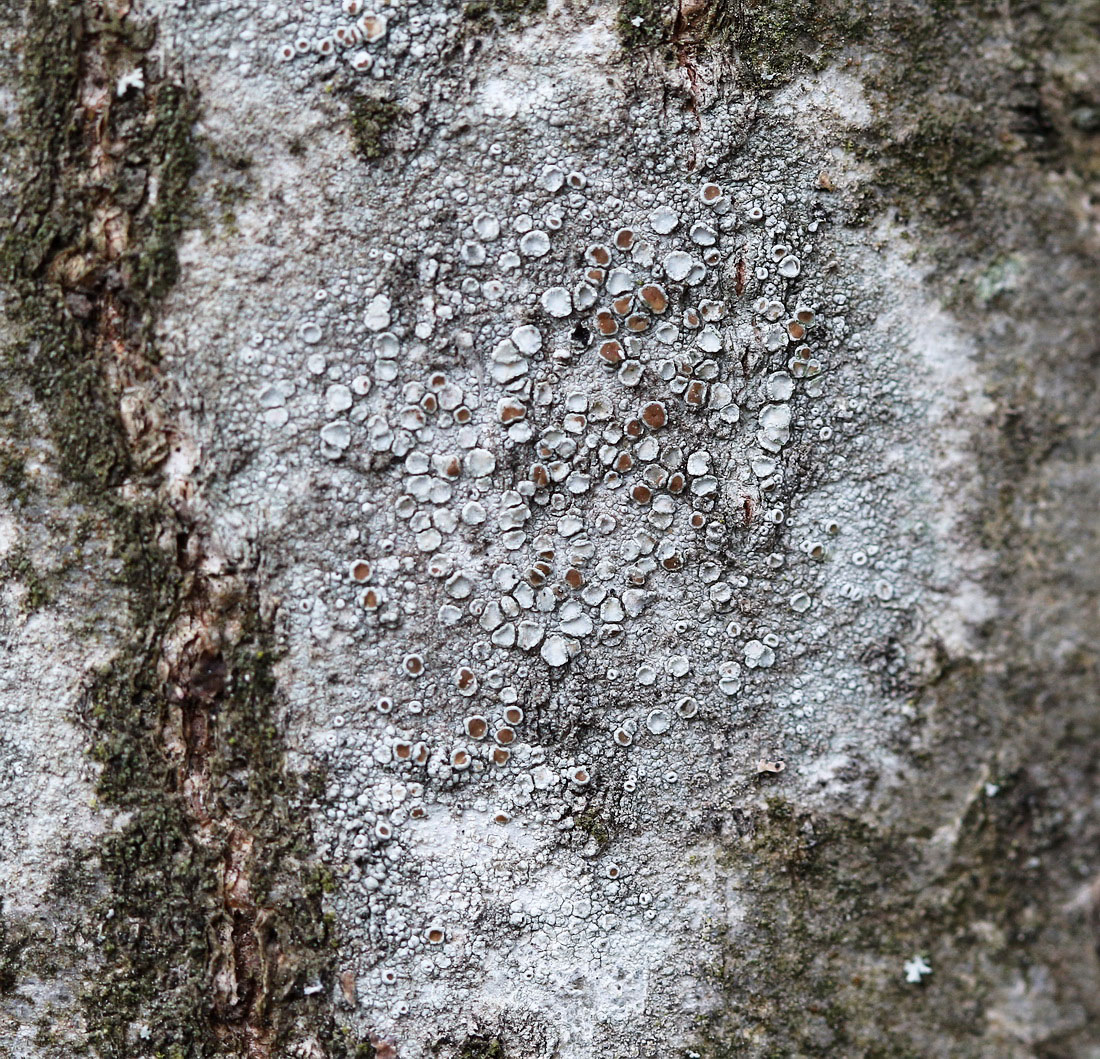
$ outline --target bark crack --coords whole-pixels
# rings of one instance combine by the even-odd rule
[[[99,933],[103,961],[84,994],[88,1042],[99,1055],[240,1056],[263,1059],[293,1047],[316,1056],[344,1056],[349,1046],[331,1013],[331,937],[322,897],[332,884],[312,853],[303,782],[285,767],[273,670],[275,613],[260,599],[260,556],[246,568],[235,567],[208,542],[197,483],[198,446],[157,359],[152,336],[157,306],[176,278],[175,241],[186,222],[189,186],[200,159],[191,129],[198,109],[195,96],[183,83],[146,74],[143,85],[124,86],[124,77],[144,68],[156,29],[125,1],[59,5],[33,0],[25,14],[23,155],[34,173],[3,236],[3,264],[23,336],[3,366],[30,390],[46,414],[60,467],[80,500],[100,510],[114,527],[129,612],[129,642],[110,669],[90,682],[80,708],[100,764],[99,797],[127,818],[65,880],[88,901],[85,928]],[[106,884],[107,896],[95,899],[93,875]]]

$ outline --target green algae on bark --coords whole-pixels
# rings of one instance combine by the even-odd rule
[[[692,1051],[705,1058],[854,1055],[889,1057],[940,1055],[943,1042],[952,1042],[951,1056],[980,1058],[989,1055],[990,1041],[978,1032],[997,1001],[1002,972],[1025,971],[1038,955],[1055,958],[1058,940],[1057,910],[1040,911],[1035,894],[1057,874],[1057,860],[1072,853],[1062,826],[1062,799],[1028,769],[997,776],[996,793],[979,793],[964,809],[948,859],[940,867],[930,852],[937,838],[919,829],[868,823],[856,817],[817,813],[774,798],[754,812],[726,821],[723,864],[754,913],[736,928],[715,927],[727,953],[711,977],[727,998],[721,1013],[705,1021]],[[919,987],[905,981],[902,965],[918,953],[928,958],[933,974]],[[1088,983],[1080,983],[1078,1000],[1087,994]]]
[[[773,87],[784,83],[800,72],[819,69],[844,47],[864,39],[870,17],[860,5],[852,5],[843,0],[775,0],[719,0],[704,6],[697,35],[706,49],[726,51],[736,57],[743,75],[751,85]]]
[[[508,30],[533,21],[546,12],[546,0],[468,0],[462,10],[462,16],[470,30],[485,33],[497,28]]]
[[[387,135],[400,116],[400,107],[388,98],[356,92],[348,92],[348,103],[352,138],[357,155],[365,161],[372,162],[382,157],[387,151]]]
[[[212,582],[195,565],[202,550],[198,527],[159,497],[165,407],[135,426],[119,412],[123,386],[160,392],[151,327],[158,305],[177,278],[176,242],[184,227],[200,153],[191,132],[197,111],[194,93],[183,84],[155,79],[120,98],[108,91],[99,111],[85,103],[87,89],[141,63],[155,27],[77,4],[32,0],[22,13],[6,12],[5,26],[23,42],[20,129],[4,131],[13,166],[26,175],[0,241],[0,265],[18,338],[4,353],[0,372],[30,394],[47,428],[64,490],[101,521],[113,538],[117,586],[128,607],[119,655],[88,682],[77,717],[89,733],[91,757],[100,765],[97,795],[115,822],[91,848],[76,851],[53,885],[74,937],[99,938],[81,997],[87,1034],[81,1043],[70,1037],[48,1044],[110,1056],[276,1055],[295,1041],[314,1041],[328,1056],[346,1055],[356,1046],[336,1027],[331,1011],[332,935],[322,898],[331,885],[314,857],[299,784],[284,762],[275,682],[272,615],[261,613],[256,569],[236,570]],[[6,992],[42,968],[46,951],[78,961],[80,947],[4,922],[3,981]],[[15,454],[5,460],[7,484],[21,486],[25,475]],[[104,215],[127,218],[123,230],[105,223]],[[7,428],[21,425],[14,414],[3,417]]]

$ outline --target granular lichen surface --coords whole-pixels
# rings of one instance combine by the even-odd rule
[[[156,41],[110,90],[138,102],[172,70],[146,151],[167,199],[136,207],[127,309],[165,385],[153,427],[173,444],[135,463],[176,535],[172,588],[149,657],[175,680],[185,717],[209,717],[211,743],[161,734],[170,698],[142,723],[186,793],[177,821],[186,849],[226,851],[216,898],[197,900],[187,999],[222,1047],[245,1054],[335,1054],[354,1045],[380,1056],[828,1055],[1029,1056],[1051,1040],[1082,1056],[1098,1041],[1087,993],[1096,976],[1073,925],[1091,909],[1095,784],[1086,759],[1096,667],[1090,636],[1097,576],[1086,559],[1095,394],[1072,382],[1090,361],[1089,222],[1069,223],[1091,178],[1087,151],[1066,131],[1060,185],[1029,134],[1010,140],[1018,97],[972,121],[929,109],[884,70],[909,10],[884,4],[880,24],[848,11],[828,23],[801,3],[705,9],[355,0],[277,8],[238,2],[146,5]],[[67,601],[26,542],[4,552],[12,622],[49,621]],[[1026,19],[1015,30],[933,6],[924,20],[975,40],[978,69],[1051,42]],[[138,1054],[172,1017],[149,969],[115,1038]],[[1035,54],[1052,123],[1092,89],[1065,52]],[[227,926],[290,910],[275,973]],[[102,632],[71,652],[74,688],[92,662],[133,657]],[[121,726],[91,746],[110,764],[133,733]],[[79,830],[88,850],[113,849],[93,811]],[[108,376],[107,393],[130,425],[134,391]],[[12,927],[12,966],[0,983],[17,994],[22,938]],[[1078,494],[1062,522],[1045,514],[1066,489]],[[944,55],[943,83],[957,91],[962,60]],[[127,809],[102,776],[88,788]],[[17,507],[11,540],[33,532]],[[180,1035],[181,1056],[206,1046]],[[247,861],[248,885],[227,881]]]

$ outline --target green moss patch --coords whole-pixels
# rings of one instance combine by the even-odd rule
[[[500,1038],[495,1036],[490,1037],[486,1036],[477,1035],[467,1037],[462,1043],[455,1055],[454,1059],[506,1059],[506,1054]]]
[[[868,16],[856,6],[840,0],[715,0],[687,10],[652,0],[621,0],[615,22],[620,41],[627,50],[654,49],[671,44],[669,60],[692,63],[702,58],[726,60],[736,72],[736,81],[756,89],[780,86],[799,72],[821,68],[847,45],[864,40],[868,31]]]
[[[84,995],[92,1045],[103,1054],[126,1054],[136,1024],[155,1053],[192,1057],[245,1053],[250,1035],[282,1049],[299,1015],[305,1015],[336,1044],[339,1038],[327,1006],[327,991],[307,997],[305,987],[332,980],[331,930],[322,907],[327,878],[313,858],[299,784],[285,767],[278,725],[270,632],[259,619],[256,599],[242,599],[221,615],[237,629],[230,642],[192,657],[175,696],[157,678],[158,642],[129,651],[87,690],[82,713],[94,736],[93,755],[102,767],[98,792],[104,803],[124,812],[125,826],[110,833],[63,882],[64,891],[88,889],[76,880],[104,880],[108,895],[95,902],[93,892],[81,892],[99,926],[106,966]],[[247,896],[227,901],[226,890],[239,872],[248,878]],[[165,749],[162,734],[167,728],[181,733],[175,752]],[[218,973],[236,982],[231,994],[214,987]]]
[[[489,32],[495,29],[509,30],[531,22],[546,13],[546,0],[468,0],[463,9],[463,17],[471,31],[482,32]]]
[[[287,1053],[305,1034],[322,1042],[329,1057],[351,1054],[357,1045],[335,1026],[329,994],[333,954],[331,921],[322,904],[332,882],[313,856],[304,793],[283,760],[271,616],[262,616],[253,570],[207,584],[189,559],[194,526],[157,503],[156,459],[134,449],[119,416],[119,381],[147,382],[157,358],[151,339],[155,312],[179,274],[175,246],[188,218],[199,154],[192,133],[198,102],[187,86],[163,79],[109,101],[101,114],[87,114],[78,103],[86,77],[108,81],[142,63],[155,27],[94,18],[80,5],[33,0],[4,27],[23,43],[20,129],[6,131],[5,147],[27,180],[0,236],[0,277],[12,296],[19,339],[0,356],[0,381],[34,399],[35,417],[1,409],[6,430],[25,430],[32,418],[46,426],[64,491],[111,539],[123,646],[109,667],[89,680],[77,715],[99,769],[97,799],[115,822],[92,848],[77,852],[55,881],[55,903],[68,915],[73,937],[39,944],[36,934],[0,920],[0,988],[12,992],[22,978],[43,972],[46,948],[83,967],[79,938],[97,939],[82,997],[88,1051],[101,1056],[203,1057]],[[19,437],[5,437],[4,485],[28,491]],[[101,135],[123,148],[112,170],[91,180],[92,150]],[[128,245],[110,248],[98,218],[111,211],[128,219]],[[18,554],[12,560],[38,606],[49,599],[42,581]]]
[[[727,997],[723,1012],[703,1025],[694,1050],[707,1059],[788,1055],[918,1057],[946,1041],[959,1059],[978,1059],[989,1054],[985,1014],[1017,977],[1039,967],[1051,977],[1062,1010],[1073,1010],[1096,984],[1078,971],[1092,961],[1087,938],[1078,940],[1061,904],[1097,871],[1095,854],[1077,863],[1083,833],[1069,827],[1082,784],[1095,791],[1085,750],[1099,735],[1095,716],[1082,727],[1081,712],[1048,702],[1042,708],[1062,720],[1043,731],[1035,724],[1036,676],[1024,670],[993,676],[982,666],[952,666],[921,693],[920,712],[934,711],[938,730],[919,779],[928,793],[901,792],[892,820],[889,804],[877,807],[873,824],[854,815],[815,812],[776,797],[755,808],[734,811],[723,821],[721,862],[743,907],[735,931],[716,926],[714,939],[725,952],[711,976]],[[970,791],[951,777],[974,776],[979,752],[987,755],[990,785]],[[919,954],[929,961],[933,973],[919,985],[904,981],[903,964]],[[1062,693],[1072,700],[1081,681],[1094,682],[1095,674],[1083,667],[1061,679]],[[999,746],[1027,754],[1024,765],[999,764]],[[1083,831],[1091,850],[1099,825],[1094,821]],[[949,819],[955,821],[947,848],[940,828]],[[1064,790],[1062,776],[1074,777]]]
[[[355,151],[359,157],[367,161],[376,161],[388,151],[387,135],[399,118],[401,111],[396,103],[386,98],[350,92],[348,99],[350,125]]]
[[[673,20],[669,8],[656,0],[621,0],[616,16],[616,28],[619,39],[624,48],[631,49],[656,48],[670,41],[673,27]]]
[[[755,86],[774,86],[785,82],[799,72],[820,68],[845,46],[866,39],[869,17],[855,5],[827,0],[717,0],[705,7],[700,20],[700,38],[705,49],[723,51],[736,58],[744,78]]]

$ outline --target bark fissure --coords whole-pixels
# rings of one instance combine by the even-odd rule
[[[345,1054],[349,1044],[335,1027],[330,1004],[330,930],[321,905],[328,878],[313,857],[308,823],[300,808],[305,785],[284,766],[274,674],[275,613],[259,598],[259,560],[236,568],[210,548],[200,514],[193,439],[158,365],[152,335],[157,306],[177,277],[175,242],[186,223],[188,188],[200,160],[192,129],[198,102],[185,83],[151,76],[155,29],[127,3],[58,6],[36,0],[26,9],[22,151],[32,173],[3,236],[3,265],[21,335],[3,364],[6,375],[28,389],[47,416],[59,465],[74,496],[112,525],[128,616],[125,646],[108,671],[91,679],[78,709],[101,767],[97,794],[123,821],[61,875],[58,892],[86,904],[75,929],[98,933],[103,965],[91,976],[83,998],[88,1045],[100,1055],[274,1056],[294,1042],[316,1055]]]

